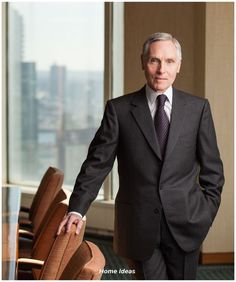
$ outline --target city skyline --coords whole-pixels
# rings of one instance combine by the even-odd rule
[[[76,68],[71,67],[67,62],[61,63],[56,63],[52,56],[47,62],[46,68],[42,68],[42,63],[38,62],[37,57],[27,55],[27,40],[30,29],[38,41],[31,46],[31,48],[40,43],[40,35],[33,31],[34,21],[29,25],[28,19],[35,13],[31,13],[30,17],[23,14],[10,3],[9,16],[9,132],[9,157],[10,173],[9,178],[14,182],[29,184],[40,179],[48,166],[56,166],[65,172],[65,185],[73,185],[82,163],[86,156],[88,147],[101,121],[104,104],[104,68],[96,70],[88,66],[86,71],[81,69],[82,61],[76,61]],[[55,50],[54,55],[57,56],[57,42],[51,38],[50,43]],[[96,57],[103,58],[104,50],[99,53],[99,47],[96,51]],[[86,54],[85,59],[90,55],[89,47]],[[29,4],[28,9],[28,14],[33,6]],[[42,24],[40,33],[44,32]],[[66,53],[71,53],[69,48]]]
[[[87,153],[88,146],[92,139],[99,125],[103,111],[103,72],[93,72],[93,76],[87,73],[70,71],[63,66],[52,65],[49,71],[38,71],[37,66],[34,62],[28,63],[22,62],[22,69],[27,71],[22,72],[21,89],[24,90],[22,98],[21,125],[22,132],[28,132],[21,137],[22,151],[22,171],[24,171],[24,175],[39,177],[45,168],[46,164],[53,164],[65,172],[65,183],[73,185],[75,175],[78,171]],[[44,95],[38,95],[40,91],[44,91]],[[23,126],[27,121],[27,127]],[[27,75],[27,79],[22,78]],[[33,69],[33,73],[29,72]],[[33,109],[31,105],[35,105]]]

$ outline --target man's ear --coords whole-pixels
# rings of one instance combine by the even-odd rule
[[[180,61],[177,69],[177,73],[181,72],[180,71],[181,65],[181,61]]]
[[[140,59],[141,57],[141,62],[142,70],[146,69],[145,68],[145,60],[143,54],[141,54]]]

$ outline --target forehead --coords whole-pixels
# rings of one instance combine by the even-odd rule
[[[173,57],[177,57],[177,51],[176,47],[172,41],[168,40],[169,41],[157,41],[150,44],[149,49],[149,56],[158,56]]]

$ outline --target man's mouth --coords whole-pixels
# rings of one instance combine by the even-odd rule
[[[163,81],[168,79],[160,77],[159,77],[155,77],[155,80],[160,80]]]

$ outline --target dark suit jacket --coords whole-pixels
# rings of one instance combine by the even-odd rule
[[[221,193],[224,180],[222,164],[217,146],[214,126],[208,100],[193,96],[178,90],[174,89],[170,128],[165,158],[162,159],[145,93],[145,87],[139,91],[108,101],[102,122],[90,146],[87,158],[83,165],[77,178],[74,190],[70,199],[69,211],[75,211],[85,214],[91,203],[95,198],[106,176],[111,169],[116,156],[118,160],[119,182],[119,190],[116,198],[115,209],[115,230],[114,247],[119,255],[139,260],[145,259],[151,256],[156,244],[158,228],[157,223],[160,219],[160,200],[170,231],[181,248],[188,252],[200,247],[215,217],[220,204]]]

